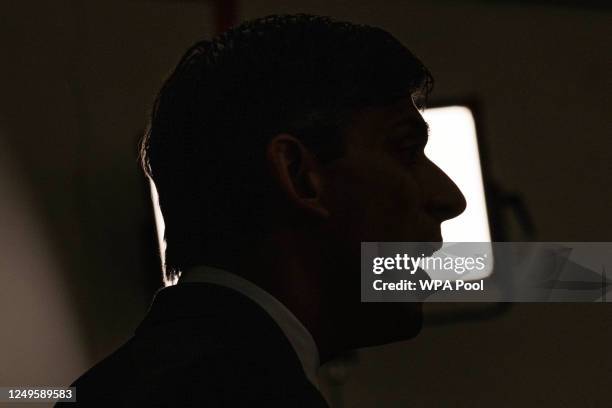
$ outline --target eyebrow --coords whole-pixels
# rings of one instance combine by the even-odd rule
[[[430,135],[430,127],[428,123],[421,117],[417,118],[413,117],[404,117],[395,124],[395,128],[399,128],[407,126],[416,131],[419,137],[423,137],[426,140],[428,140]]]

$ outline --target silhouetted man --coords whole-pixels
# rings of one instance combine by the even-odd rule
[[[111,406],[222,407],[327,407],[317,388],[317,366],[347,350],[407,339],[417,334],[421,325],[420,304],[360,303],[360,241],[441,241],[440,223],[463,212],[465,199],[448,177],[424,155],[428,129],[418,110],[432,87],[432,77],[420,61],[388,33],[380,29],[312,16],[271,16],[242,24],[211,41],[201,41],[189,49],[158,95],[141,152],[145,172],[155,182],[166,227],[165,273],[170,280],[179,277],[178,284],[158,291],[149,312],[131,340],[76,381],[78,402]]]

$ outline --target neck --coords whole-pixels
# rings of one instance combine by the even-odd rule
[[[249,251],[247,256],[241,256],[232,269],[241,274],[274,296],[288,308],[301,322],[309,331],[317,344],[322,364],[337,354],[334,339],[340,336],[332,336],[329,329],[332,325],[327,322],[329,315],[325,307],[325,289],[324,280],[326,268],[323,252],[319,242],[304,237],[293,232],[279,233],[260,241],[257,246]]]

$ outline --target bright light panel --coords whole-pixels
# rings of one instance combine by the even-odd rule
[[[165,267],[165,252],[167,247],[165,239],[165,224],[159,203],[159,196],[155,184],[150,178],[149,183],[156,227],[156,232],[158,240],[158,245],[160,252],[160,256],[162,272],[162,278],[165,286],[170,286],[177,283],[179,279],[170,280],[166,278]]]
[[[429,109],[424,112],[423,116],[430,126],[430,138],[425,150],[426,155],[452,179],[465,196],[467,203],[466,209],[461,215],[442,224],[442,234],[445,241],[452,242],[490,242],[491,238],[485,196],[477,138],[474,120],[470,110],[462,105]]]
[[[491,238],[489,222],[486,205],[485,195],[475,123],[472,113],[468,108],[461,106],[449,106],[445,107],[428,109],[423,113],[424,119],[428,122],[430,129],[429,141],[425,149],[426,155],[452,179],[462,192],[466,199],[467,205],[466,209],[460,216],[444,222],[441,227],[444,242],[490,242]],[[489,275],[492,271],[488,268],[478,276],[470,276],[470,279],[480,279]]]

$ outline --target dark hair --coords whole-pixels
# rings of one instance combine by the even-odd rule
[[[268,140],[277,133],[288,132],[298,138],[323,162],[342,155],[341,132],[351,114],[362,107],[386,105],[410,96],[424,100],[432,87],[432,77],[422,63],[393,37],[382,29],[333,20],[329,18],[301,14],[270,16],[246,22],[209,41],[198,42],[188,50],[163,86],[155,102],[148,130],[141,144],[141,160],[145,173],[155,182],[166,227],[165,238],[167,244],[165,270],[168,278],[172,278],[182,269],[208,261],[220,247],[235,245],[236,238],[254,237],[263,226],[267,198],[263,154]]]

